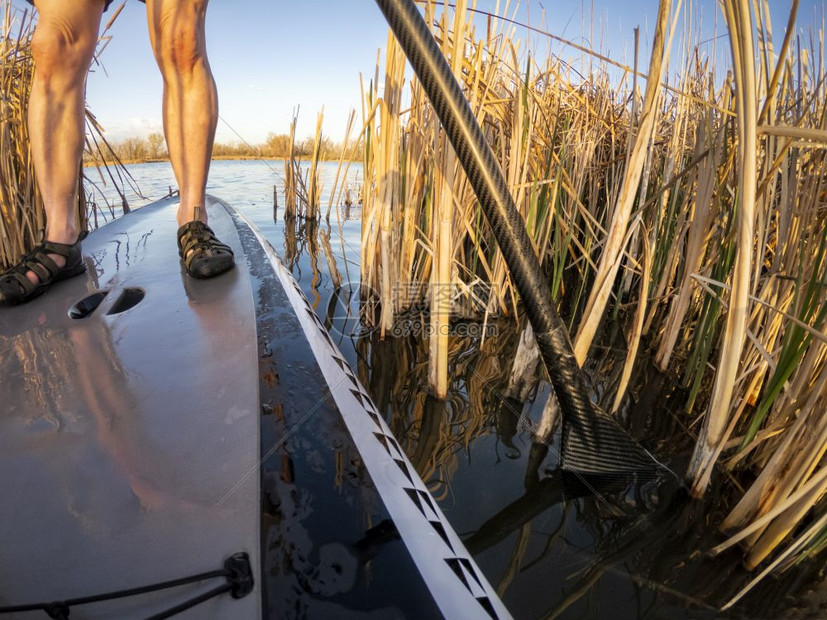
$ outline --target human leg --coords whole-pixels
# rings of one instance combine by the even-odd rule
[[[231,269],[234,263],[232,250],[216,238],[208,226],[205,205],[206,185],[218,115],[218,98],[206,51],[205,23],[208,0],[147,0],[147,12],[151,45],[164,82],[163,107],[164,129],[171,161],[179,187],[178,233],[179,251],[189,275],[200,278],[212,277]]]
[[[79,168],[83,149],[85,128],[85,92],[86,78],[97,40],[105,0],[36,0],[39,17],[32,40],[31,47],[35,66],[28,111],[28,123],[31,151],[47,218],[46,240],[61,243],[74,243],[78,235],[76,207]]]
[[[45,241],[65,245],[75,244],[79,234],[76,209],[78,177],[84,140],[85,90],[86,76],[93,56],[105,0],[35,0],[39,16],[31,44],[34,63],[34,72],[28,110],[28,123],[31,152],[46,215]],[[48,251],[47,269],[21,271],[32,284],[39,285],[51,279],[50,272],[58,273],[66,266],[67,256]],[[0,302],[25,302],[29,296],[22,282],[18,287],[13,280],[3,278]],[[43,291],[42,287],[37,289],[38,294]]]
[[[151,45],[164,82],[163,103],[164,129],[171,161],[179,187],[181,200],[178,215],[179,227],[197,218],[206,223],[207,216],[204,208],[206,185],[218,114],[218,102],[216,86],[210,69],[206,51],[205,21],[208,0],[147,0],[147,12]]]

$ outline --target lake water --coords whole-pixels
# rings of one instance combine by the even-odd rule
[[[533,442],[549,392],[548,384],[535,378],[527,397],[504,397],[518,336],[514,325],[498,324],[498,334],[483,339],[477,331],[452,337],[449,397],[438,402],[427,394],[427,342],[411,333],[383,340],[358,324],[360,208],[334,208],[330,220],[312,228],[300,220],[286,222],[274,208],[274,186],[279,204],[283,205],[282,161],[214,161],[207,192],[226,200],[253,221],[273,244],[369,392],[441,507],[516,618],[721,618],[716,610],[753,577],[742,570],[737,549],[711,561],[701,553],[721,540],[712,525],[731,498],[717,494],[703,502],[690,502],[679,489],[639,485],[588,490],[571,484],[558,468],[559,437],[555,434],[549,450]],[[647,446],[678,469],[689,443],[677,440],[670,401],[681,396],[661,377],[654,374],[637,382],[647,388],[634,396],[638,416],[630,415],[630,422],[648,440]],[[809,617],[803,594],[813,582],[818,569],[805,567],[767,581],[741,603],[733,617],[775,618],[783,614]],[[134,186],[125,195],[131,209],[167,195],[176,182],[168,162],[128,166]],[[326,211],[337,163],[325,163],[320,170],[324,188],[322,214]],[[331,253],[344,284],[335,288],[319,231],[329,235]],[[110,183],[104,186],[98,178],[100,194],[120,212],[121,199]],[[591,371],[597,387],[612,380],[598,364]],[[360,166],[352,165],[347,180],[355,188],[361,178]],[[96,171],[87,168],[87,175],[95,181]]]

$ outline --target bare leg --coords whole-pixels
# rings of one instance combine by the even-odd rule
[[[28,110],[28,123],[32,156],[47,219],[46,241],[71,244],[77,240],[78,232],[76,192],[84,139],[84,107],[86,76],[93,56],[105,0],[35,0],[39,18],[32,41],[32,52],[35,63],[34,75]],[[66,263],[64,257],[49,254],[60,268]],[[26,275],[34,284],[39,281],[38,276],[31,271]]]
[[[163,101],[163,115],[166,140],[173,168],[180,189],[180,205],[178,213],[178,226],[198,218],[207,223],[207,216],[204,208],[206,185],[218,115],[217,91],[206,54],[205,21],[208,0],[146,0],[150,39],[156,60],[163,77],[164,86]]]

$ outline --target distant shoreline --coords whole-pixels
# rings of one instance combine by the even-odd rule
[[[211,157],[211,161],[231,161],[235,160],[240,161],[258,160],[271,161],[285,161],[287,157],[272,157],[249,155],[217,155]],[[124,165],[133,165],[140,164],[169,162],[170,158],[158,158],[156,159],[145,159],[121,160],[120,163]],[[107,165],[118,165],[112,161],[107,162],[103,161],[83,161],[83,168]],[[321,158],[320,161],[329,162],[339,162],[339,157],[334,158]],[[299,158],[298,161],[305,162],[310,162],[309,158]],[[359,163],[359,160],[349,160],[349,163]]]

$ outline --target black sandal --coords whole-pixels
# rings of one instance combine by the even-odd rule
[[[200,279],[213,277],[229,270],[234,267],[234,254],[231,248],[217,239],[211,228],[199,220],[194,220],[180,227],[177,234],[179,254],[189,275]]]
[[[86,266],[82,259],[81,242],[86,235],[82,233],[75,244],[66,244],[44,241],[27,254],[13,267],[0,276],[0,305],[18,305],[29,301],[43,294],[55,283],[81,274],[86,271]],[[66,258],[66,263],[61,269],[47,254],[54,254]],[[40,281],[36,284],[31,282],[27,276],[28,271],[35,273]]]

